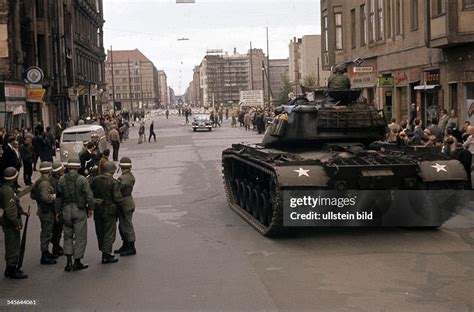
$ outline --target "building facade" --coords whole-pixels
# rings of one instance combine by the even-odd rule
[[[284,84],[284,80],[289,80],[289,58],[285,59],[270,59],[269,69],[270,73],[270,88],[272,92],[272,98],[276,98],[281,90]]]
[[[159,104],[160,100],[159,87],[159,72],[151,61],[141,52],[137,49],[134,50],[108,51],[106,63],[106,73],[107,89],[110,97],[115,103],[114,105],[121,110],[130,112],[145,109],[151,109]]]
[[[45,127],[51,126],[58,122],[65,122],[69,119],[77,120],[79,116],[95,112],[104,90],[104,68],[103,33],[102,28],[104,23],[101,0],[78,1],[68,0],[55,1],[51,0],[26,0],[22,1],[0,1],[0,75],[1,89],[4,94],[1,101],[6,103],[5,107],[0,107],[1,122],[7,129],[18,128],[32,128],[41,121]]]
[[[158,91],[159,99],[159,106],[165,108],[169,106],[170,105],[169,100],[169,94],[167,82],[167,77],[166,73],[162,70],[158,70],[158,83],[159,87]]]
[[[305,35],[301,38],[294,37],[289,44],[289,77],[290,81],[293,86],[294,92],[299,93],[301,92],[301,85],[312,87],[326,86],[330,71],[324,69],[321,57],[321,35]]]
[[[474,123],[474,104],[471,110],[471,105],[474,101],[474,60],[472,56],[474,52],[474,1],[468,0],[359,0],[353,1],[331,0],[321,0],[322,51],[323,67],[329,69],[336,64],[346,64],[353,88],[361,88],[368,101],[383,110],[387,119],[393,116],[399,120],[408,118],[410,103],[416,103],[418,115],[426,125],[438,114],[441,109],[455,110],[460,120],[470,120]]]

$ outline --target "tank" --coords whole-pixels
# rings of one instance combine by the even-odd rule
[[[299,192],[337,192],[364,191],[366,197],[361,199],[364,206],[369,207],[379,217],[372,221],[351,221],[350,226],[377,226],[390,224],[379,224],[383,217],[390,218],[395,226],[424,226],[436,229],[452,216],[454,211],[445,208],[455,206],[461,196],[454,196],[453,192],[434,199],[431,190],[460,190],[466,188],[467,174],[460,161],[446,158],[437,150],[430,150],[419,147],[412,147],[402,150],[374,142],[383,142],[388,130],[386,122],[380,111],[369,105],[360,96],[361,90],[350,90],[315,94],[311,102],[301,96],[275,109],[276,116],[272,124],[268,127],[260,144],[238,143],[222,152],[223,180],[229,206],[263,236],[273,236],[286,233],[292,226],[284,226],[284,206],[288,204],[284,197]],[[418,191],[405,193],[404,204],[393,208],[395,191]],[[338,221],[330,221],[324,226],[339,226],[345,224]]]

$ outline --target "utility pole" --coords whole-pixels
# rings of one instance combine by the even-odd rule
[[[318,56],[317,61],[317,85],[319,88],[320,84],[320,59]]]
[[[130,108],[133,113],[133,100],[131,82],[130,64],[130,60],[128,59],[127,63],[128,67],[129,89],[129,97],[131,105]]]
[[[111,69],[112,85],[112,91],[113,109],[113,113],[115,116],[116,111],[115,106],[115,92],[114,75],[114,66],[113,55],[112,44],[110,47]]]
[[[265,83],[265,62],[266,61],[262,60],[262,93],[263,93],[262,97],[264,97]]]
[[[269,53],[269,44],[268,31],[268,27],[266,27],[266,32],[267,50],[267,80],[268,92],[267,90],[268,105],[270,106],[271,91],[270,82],[270,72]]]
[[[252,46],[252,42],[250,42],[250,72],[251,86],[251,90],[254,90],[254,86],[253,71],[253,55]]]

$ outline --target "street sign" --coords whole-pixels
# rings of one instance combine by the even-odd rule
[[[262,107],[264,103],[264,99],[263,92],[262,90],[249,90],[245,91],[240,91],[240,106],[258,107]]]
[[[353,61],[353,62],[358,65],[360,66],[361,65],[365,62],[365,60],[361,58],[358,58]]]
[[[379,77],[378,79],[378,83],[379,87],[386,88],[393,88],[394,84],[394,78],[392,77]]]
[[[358,67],[353,67],[353,72],[356,73],[372,73],[374,71],[374,67],[372,66],[362,66]]]
[[[32,66],[28,68],[26,72],[26,78],[29,83],[36,84],[40,82],[44,77],[44,74],[40,67]]]

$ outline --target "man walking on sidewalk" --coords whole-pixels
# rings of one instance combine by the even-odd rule
[[[117,126],[113,126],[113,127],[109,134],[109,138],[111,142],[113,149],[113,161],[118,161],[118,157],[120,145],[120,135],[117,129]]]
[[[156,135],[154,131],[154,121],[152,121],[150,125],[149,131],[150,133],[149,132],[149,137],[148,142],[150,142],[153,135],[154,141],[155,143],[156,141]]]

